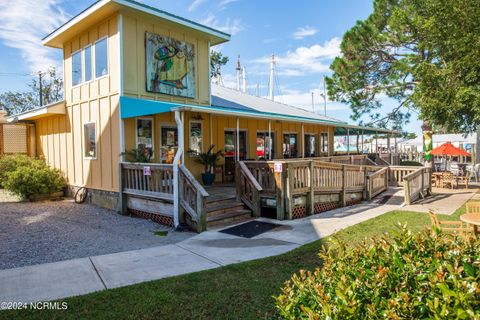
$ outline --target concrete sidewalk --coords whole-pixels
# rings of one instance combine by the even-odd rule
[[[58,299],[157,279],[215,268],[226,265],[285,253],[302,245],[330,235],[339,230],[396,209],[398,206],[365,203],[356,206],[341,208],[317,215],[291,221],[272,221],[283,226],[250,239],[233,236],[213,230],[202,233],[179,243],[145,249],[117,253],[4,270],[0,270],[0,302],[31,302]]]

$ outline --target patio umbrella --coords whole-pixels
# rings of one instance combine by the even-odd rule
[[[433,149],[429,152],[433,155],[442,156],[440,155],[451,156],[470,156],[470,153],[462,149],[456,147],[449,142],[447,142]]]

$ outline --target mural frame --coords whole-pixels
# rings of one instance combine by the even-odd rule
[[[185,41],[181,41],[170,37],[145,31],[145,75],[146,79],[145,86],[147,92],[155,93],[187,98],[196,98],[197,85],[196,80],[196,63],[195,48],[194,44]]]

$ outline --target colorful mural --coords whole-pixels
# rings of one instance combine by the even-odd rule
[[[167,37],[146,32],[146,87],[147,91],[185,97],[194,98],[196,93],[195,72],[195,64],[194,66],[195,55],[194,46],[189,43],[180,41]]]

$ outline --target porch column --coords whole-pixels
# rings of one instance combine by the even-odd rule
[[[213,136],[212,132],[213,134],[212,121],[212,113],[209,114],[209,119],[210,135],[210,146],[213,145]]]
[[[271,160],[272,158],[272,147],[271,130],[271,120],[268,120],[268,135],[269,139],[268,144],[268,151],[269,157],[268,155],[268,160]]]
[[[181,141],[182,145],[182,161],[181,159],[182,164],[185,164],[185,152],[183,152],[184,150],[184,125],[182,124],[186,123],[184,121],[185,114],[182,110],[182,112],[180,112],[182,127],[182,138],[180,141],[180,134],[179,136],[178,134],[179,146]],[[180,132],[180,126],[179,128],[177,123],[177,131]]]
[[[394,150],[396,154],[398,150],[397,149],[397,138],[395,134],[394,139]]]
[[[363,155],[364,151],[364,131],[362,128],[361,135],[361,152]]]
[[[390,133],[387,137],[387,148],[389,152],[390,153],[391,153],[390,150],[390,143],[391,135]]]
[[[174,186],[173,191],[173,209],[174,227],[177,228],[179,224],[180,208],[179,185],[179,163],[182,156],[183,158],[184,148],[184,130],[183,117],[180,112],[181,111],[175,110],[175,120],[177,125],[178,137],[178,149],[175,155],[173,163],[173,174],[174,178],[173,182]]]
[[[350,139],[349,132],[349,128],[347,128],[347,155],[351,154],[350,153]]]
[[[240,138],[239,140],[240,124],[239,117],[237,117],[236,120],[237,127],[236,130],[236,161],[239,161],[239,148]]]
[[[302,156],[300,157],[304,158],[305,156],[305,137],[304,124],[302,123],[301,127],[302,131],[301,129],[302,138],[301,136],[302,146]]]
[[[378,132],[377,130],[375,136],[375,140],[376,148],[375,153],[379,153],[378,150]]]

